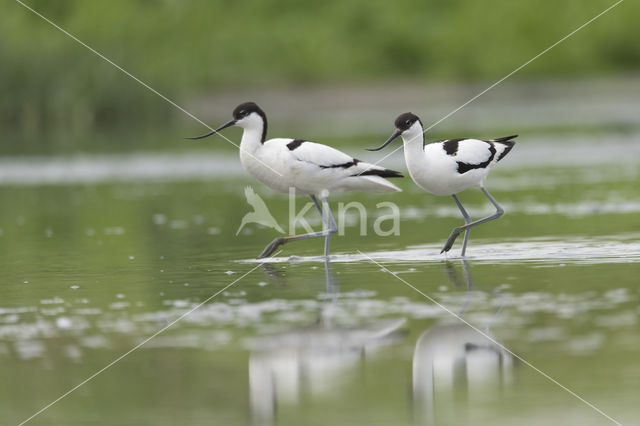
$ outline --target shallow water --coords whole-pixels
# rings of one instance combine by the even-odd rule
[[[146,343],[39,415],[30,424],[148,424],[538,424],[557,423],[599,425],[613,422],[562,387],[566,388],[623,424],[638,422],[637,393],[640,380],[640,286],[640,196],[637,191],[640,157],[630,155],[618,162],[620,147],[631,146],[629,140],[611,141],[603,155],[589,142],[571,144],[572,151],[586,153],[583,160],[559,166],[560,150],[552,140],[513,152],[513,161],[494,171],[486,185],[508,212],[502,219],[472,230],[467,262],[459,258],[459,244],[446,256],[438,254],[451,228],[461,223],[451,199],[426,196],[405,179],[402,193],[389,196],[358,194],[334,198],[333,205],[360,200],[370,215],[364,236],[359,235],[359,217],[347,213],[345,235],[334,237],[330,265],[321,259],[321,241],[293,242],[266,265],[251,259],[278,233],[250,223],[236,236],[242,216],[250,210],[241,191],[250,184],[264,199],[276,219],[284,224],[289,202],[241,175],[235,159],[206,156],[141,155],[74,159],[4,160],[0,169],[0,280],[3,290],[0,302],[0,417],[3,424],[17,424],[139,344]],[[376,236],[371,230],[382,199],[399,204],[402,218],[399,237]],[[471,191],[461,196],[474,218],[491,212],[481,194]],[[321,226],[311,212],[309,223]]]

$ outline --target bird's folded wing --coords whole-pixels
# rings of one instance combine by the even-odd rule
[[[304,141],[290,151],[291,155],[298,160],[313,164],[321,168],[348,168],[356,165],[359,161],[348,155],[334,148],[324,145],[308,141]]]
[[[475,139],[466,139],[458,142],[458,149],[455,158],[457,161],[469,164],[480,164],[492,161],[496,153],[496,150],[493,144],[486,141]]]

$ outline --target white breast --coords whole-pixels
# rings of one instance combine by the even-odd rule
[[[286,156],[286,152],[282,150],[282,145],[289,141],[289,139],[273,139],[251,151],[242,149],[241,145],[240,158],[243,168],[252,176],[262,183],[275,190],[281,192],[288,193],[290,187],[295,187],[295,181],[291,172],[291,165]],[[281,140],[283,143],[276,143]]]

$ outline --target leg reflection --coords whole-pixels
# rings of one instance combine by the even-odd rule
[[[299,401],[322,397],[339,391],[341,383],[353,378],[352,372],[363,362],[368,352],[367,348],[393,342],[397,331],[405,322],[404,318],[390,318],[360,323],[356,323],[340,310],[339,283],[332,272],[329,258],[325,258],[324,264],[325,274],[325,286],[318,309],[317,318],[313,323],[300,326],[275,334],[254,339],[250,346],[251,352],[249,364],[250,405],[254,424],[275,424],[278,410],[297,405]],[[342,315],[335,315],[340,311]]]

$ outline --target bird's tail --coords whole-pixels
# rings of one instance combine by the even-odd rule
[[[363,162],[357,162],[357,168],[350,179],[346,179],[347,183],[353,182],[353,186],[352,190],[370,192],[399,192],[402,190],[385,179],[390,178],[399,178],[404,176],[399,172],[376,165]]]
[[[492,141],[495,142],[508,144],[512,145],[516,142],[511,140],[514,139],[519,136],[517,135],[512,135],[510,136],[502,137],[493,139]]]
[[[379,176],[364,176],[363,179],[366,179],[372,183],[370,187],[369,192],[403,192],[400,188],[394,184]],[[397,175],[393,177],[398,177]]]
[[[365,176],[353,176],[347,179],[342,182],[343,190],[352,191],[359,191],[375,193],[392,192],[401,192],[402,190],[398,187],[384,178],[379,176],[371,175]]]
[[[492,139],[494,140],[491,141],[500,144],[496,146],[497,153],[497,157],[496,162],[501,160],[503,158],[509,153],[516,143],[513,139],[514,139],[519,135],[513,135],[509,136]]]

